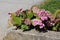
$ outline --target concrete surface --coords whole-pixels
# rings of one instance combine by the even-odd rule
[[[6,33],[8,24],[7,21],[9,17],[8,14],[9,12],[13,12],[17,10],[18,9],[22,8],[25,9],[29,8],[33,5],[41,2],[42,1],[44,0],[0,0],[0,40],[2,40],[2,36],[3,38]]]

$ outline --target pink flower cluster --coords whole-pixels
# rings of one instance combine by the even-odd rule
[[[47,10],[46,12],[43,8],[42,10],[37,13],[37,14],[41,19],[42,21],[47,20],[49,19],[47,18],[51,16],[51,15]]]
[[[40,19],[33,19],[33,24],[34,26],[39,25],[41,26],[38,28],[42,28],[46,26],[47,24],[47,26],[51,26],[54,25],[55,18],[53,17],[52,16],[50,12],[43,9],[41,10],[37,13],[36,13]],[[44,24],[45,21],[46,24]]]
[[[39,27],[39,29],[44,29],[45,27],[47,28],[47,27],[51,27],[54,26],[56,20],[55,19],[50,12],[45,10],[45,9],[40,10],[39,8],[33,7],[33,9],[32,10],[29,10],[27,11],[27,10],[25,10],[24,11],[22,9],[17,10],[14,14],[15,14],[15,16],[14,15],[11,15],[11,13],[7,13],[12,16],[19,18],[16,22],[19,20],[21,21],[20,19],[20,16],[23,21],[21,22],[22,25],[26,25],[26,26],[29,26],[30,29],[30,26],[34,27],[34,28],[38,26]],[[31,14],[26,14],[31,12]],[[13,21],[13,17],[11,17]],[[30,16],[28,17],[28,16]],[[29,18],[29,17],[31,17]],[[17,23],[19,25],[19,24]],[[16,20],[16,19],[15,19]],[[20,22],[19,23],[20,23]],[[21,25],[20,25],[21,26]],[[47,27],[46,26],[47,26]],[[27,29],[27,28],[26,29]]]
[[[37,19],[33,19],[32,22],[33,26],[39,25],[39,28],[43,28],[45,26],[42,22],[41,20]]]

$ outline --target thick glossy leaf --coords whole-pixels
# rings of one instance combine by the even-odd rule
[[[24,30],[26,30],[30,28],[26,25],[21,25],[21,29]]]
[[[54,14],[57,19],[60,19],[60,10],[56,10],[55,14]]]
[[[20,16],[21,17],[16,17],[13,13],[12,16],[13,20],[13,24],[21,25],[22,23],[22,19],[24,19]]]
[[[33,12],[29,11],[25,14],[27,14],[27,17],[31,19],[33,16]]]

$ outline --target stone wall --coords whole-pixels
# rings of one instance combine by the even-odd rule
[[[20,30],[11,30],[4,38],[4,40],[60,40],[60,33],[59,32],[49,31],[45,33],[40,32],[40,33],[35,30],[34,30],[23,32]]]

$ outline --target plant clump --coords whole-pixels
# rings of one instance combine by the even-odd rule
[[[26,30],[36,29],[36,30],[41,31],[43,30],[43,31],[47,31],[47,30],[55,30],[55,31],[60,31],[60,22],[57,21],[60,21],[60,20],[57,20],[60,19],[60,18],[57,18],[57,17],[60,17],[59,15],[60,15],[60,10],[56,11],[54,15],[49,10],[45,10],[45,9],[39,9],[39,7],[34,5],[34,6],[33,5],[31,9],[27,9],[27,10],[20,9],[13,13],[8,13],[10,15],[10,18],[11,19],[10,21],[12,25],[17,27],[17,30],[19,28],[19,29],[22,29],[23,31],[26,31]],[[54,16],[55,15],[55,16]]]

